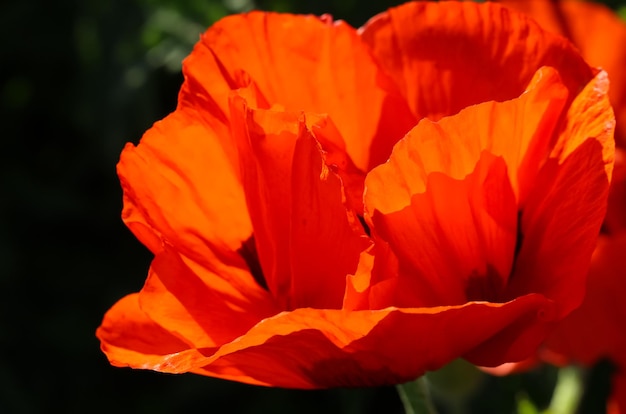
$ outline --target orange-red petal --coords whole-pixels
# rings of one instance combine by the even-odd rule
[[[332,22],[324,18],[285,14],[252,12],[245,14],[229,16],[216,23],[204,34],[191,55],[185,62],[187,73],[193,76],[225,114],[224,78],[233,90],[241,86],[237,80],[244,71],[257,85],[270,104],[279,104],[288,110],[299,110],[316,113],[327,113],[337,126],[345,141],[348,153],[358,167],[364,170],[385,160],[395,142],[414,124],[415,120],[394,84],[380,68],[353,28],[341,21]],[[218,72],[222,79],[215,79]],[[216,92],[211,91],[215,83]]]
[[[606,73],[600,72],[574,100],[566,115],[566,122],[549,157],[538,174],[521,216],[521,248],[518,254],[514,271],[509,284],[507,297],[512,298],[531,292],[541,292],[558,302],[560,316],[564,316],[579,305],[582,300],[587,272],[597,236],[605,214],[609,183],[612,171],[614,151],[613,131],[615,123],[608,99]]]
[[[553,66],[558,70],[572,97],[591,77],[593,73],[570,43],[559,36],[544,31],[532,20],[492,3],[478,4],[471,2],[409,2],[374,17],[361,29],[361,36],[371,47],[377,59],[396,82],[417,118],[428,117],[433,120],[456,113],[469,105],[492,100],[501,101],[514,98],[520,95],[540,66]]]
[[[369,244],[363,232],[357,233],[353,224],[356,219],[346,205],[342,181],[326,165],[322,149],[306,125],[305,115],[301,113],[250,108],[240,96],[233,96],[231,108],[233,134],[240,150],[243,185],[255,231],[255,238],[260,263],[270,290],[286,310],[300,307],[341,308],[346,275],[355,271],[360,252]]]
[[[614,235],[622,233],[626,231],[626,151],[616,148],[613,174],[609,191],[609,196],[606,215],[604,220],[603,231],[610,235]]]
[[[243,191],[238,179],[238,166],[231,163],[221,147],[220,140],[215,131],[203,123],[197,111],[188,108],[178,110],[153,126],[144,136],[138,146],[127,144],[121,156],[117,169],[124,192],[124,208],[122,216],[127,225],[143,243],[155,253],[161,252],[163,243],[169,244],[186,256],[206,266],[212,266],[211,258],[217,256],[221,260],[244,266],[243,261],[236,252],[253,231],[250,221]]]
[[[428,175],[425,192],[413,194],[409,205],[399,211],[383,214],[373,213],[372,221],[378,235],[389,243],[391,248],[399,260],[398,288],[406,301],[387,305],[413,307],[461,304],[471,300],[483,300],[497,302],[508,277],[512,264],[516,241],[517,219],[517,206],[503,159],[484,152],[474,168],[463,180],[456,180],[440,172],[433,172]],[[415,159],[413,154],[401,154],[399,149],[394,151],[391,162],[400,162],[397,158]],[[368,195],[381,189],[374,187],[370,188],[368,179]],[[385,197],[384,191],[371,196]],[[415,137],[425,131],[413,131]],[[389,180],[381,175],[379,179],[384,182]]]
[[[608,358],[626,368],[626,357],[623,352],[626,347],[626,333],[623,326],[626,315],[626,309],[623,305],[623,299],[626,295],[626,262],[623,257],[626,250],[626,234],[615,237],[601,237],[592,259],[587,282],[586,294],[583,303],[558,325],[554,332],[546,341],[545,350],[542,354],[543,358],[560,365],[570,362],[574,362],[590,366],[604,358]]]
[[[392,308],[376,311],[357,311],[302,309],[282,313],[262,321],[245,334],[218,349],[214,348],[180,350],[176,347],[156,349],[136,345],[149,340],[149,334],[135,339],[135,334],[145,334],[150,332],[124,329],[151,325],[140,312],[129,313],[124,309],[127,323],[116,327],[115,332],[122,340],[106,346],[109,358],[121,365],[175,373],[192,371],[197,373],[255,384],[295,388],[321,388],[343,386],[372,386],[405,382],[421,375],[427,370],[437,369],[452,359],[469,352],[503,329],[513,320],[536,317],[538,311],[546,305],[546,299],[538,295],[530,295],[505,304],[484,304],[472,303],[457,307],[443,307],[424,309],[400,309]],[[101,336],[108,340],[110,332],[102,330]],[[452,342],[449,338],[462,338]],[[110,313],[117,312],[117,305]]]
[[[582,55],[591,65],[600,67],[608,73],[611,81],[609,96],[614,109],[617,121],[616,132],[616,140],[621,147],[626,148],[626,69],[626,24],[610,9],[606,5],[593,1],[580,1],[576,0],[558,1],[530,0],[525,1],[511,0],[499,0],[507,8],[515,9],[532,17],[545,29],[569,38],[580,51]]]
[[[519,207],[528,192],[549,150],[549,146],[565,100],[564,90],[556,71],[544,67],[537,74],[526,93],[516,99],[501,103],[489,102],[464,109],[457,115],[433,122],[425,118],[395,147],[389,162],[372,170],[366,178],[365,209],[375,232],[388,242],[400,261],[398,279],[413,287],[399,290],[416,292],[414,306],[464,303],[470,295],[476,301],[485,288],[483,300],[499,301],[511,270],[517,235],[517,216]],[[396,277],[389,272],[387,278]]]
[[[346,209],[341,179],[326,166],[322,150],[311,134],[303,132],[297,140],[294,151],[291,192],[292,198],[291,243],[292,277],[292,287],[291,292],[293,303],[308,306],[331,309],[340,307],[344,295],[345,277],[356,269],[360,253],[371,244],[362,229],[357,233],[359,224],[354,213]]]
[[[153,322],[139,307],[139,294],[135,293],[126,296],[118,301],[105,315],[102,323],[95,333],[101,342],[101,347],[113,366],[132,366],[140,369],[144,365],[151,366],[160,362],[165,355],[174,354],[188,349],[188,345],[165,329]]]
[[[268,291],[261,289],[250,289],[237,283],[242,279],[241,273],[246,271],[235,267],[224,265],[211,271],[181,256],[171,248],[168,247],[153,260],[146,282],[139,295],[139,305],[149,318],[191,347],[197,348],[218,346],[232,340],[244,333],[259,321],[280,311]]]

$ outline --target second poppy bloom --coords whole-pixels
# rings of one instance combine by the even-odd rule
[[[527,18],[491,4],[447,3],[410,3],[379,15],[358,31],[343,23],[324,18],[255,12],[226,18],[208,30],[184,64],[185,78],[177,110],[146,133],[138,147],[127,145],[117,168],[124,188],[124,221],[155,256],[144,289],[120,300],[106,315],[98,333],[104,351],[113,365],[173,372],[189,372],[262,385],[303,388],[403,383],[461,356],[485,366],[527,358],[554,324],[582,302],[588,263],[605,210],[613,156],[613,115],[608,103],[606,75],[590,69],[565,40],[545,32]]]

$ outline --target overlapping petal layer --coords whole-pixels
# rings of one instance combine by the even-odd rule
[[[438,124],[425,119],[396,146],[389,162],[373,170],[366,179],[365,207],[372,225],[398,257],[400,278],[415,288],[407,290],[423,296],[414,303],[461,303],[468,300],[468,289],[477,289],[475,275],[485,278],[485,288],[494,288],[492,299],[508,300],[530,292],[543,292],[560,303],[562,316],[579,304],[582,297],[585,271],[605,209],[612,154],[612,118],[606,95],[606,80],[601,73],[574,102],[568,112],[572,125],[566,127],[557,141],[552,133],[559,119],[563,101],[561,84],[554,70],[546,69],[540,71],[528,91],[518,99],[502,103],[487,103],[464,109],[458,116],[442,119]],[[560,297],[564,283],[577,282],[565,290],[567,297]],[[517,255],[515,267],[512,266],[514,251]],[[535,183],[531,190],[525,183]],[[428,284],[418,289],[416,283]],[[557,216],[547,211],[560,211]]]
[[[269,102],[279,104],[288,110],[304,111],[329,115],[343,136],[348,153],[360,169],[365,170],[385,160],[395,142],[411,128],[416,120],[391,79],[384,73],[354,29],[342,21],[333,22],[330,18],[269,13],[251,13],[226,17],[213,25],[203,36],[186,62],[186,73],[200,89],[204,89],[210,97],[217,100],[223,114],[227,115],[227,96],[216,96],[214,90],[226,83],[236,90],[242,71],[249,75]],[[222,78],[215,83],[214,77]]]
[[[577,0],[557,1],[529,0],[525,1],[509,0],[498,0],[507,7],[525,13],[534,19],[545,29],[564,36],[572,41],[580,51],[582,55],[591,65],[601,67],[608,73],[611,80],[611,86],[609,96],[614,109],[617,122],[615,135],[617,143],[622,148],[626,147],[626,76],[625,72],[626,64],[626,24],[611,10],[606,6],[598,2]]]
[[[626,262],[622,259],[626,246],[626,233],[613,238],[601,237],[595,252],[589,272],[589,281],[586,292],[585,302],[560,324],[545,344],[549,353],[546,357],[560,365],[572,361],[590,366],[605,358],[611,359],[626,367],[626,356],[623,351],[626,346],[626,336],[623,332],[623,323],[626,317],[626,309],[621,304],[626,293]]]
[[[424,119],[395,147],[389,162],[373,170],[366,179],[365,212],[372,227],[389,248],[378,242],[376,247],[381,249],[366,272],[371,274],[368,289],[357,286],[364,276],[356,274],[348,294],[368,297],[347,299],[356,307],[379,306],[428,306],[463,303],[474,300],[507,301],[532,293],[541,293],[554,302],[556,307],[545,306],[544,321],[514,321],[516,334],[504,333],[490,340],[499,345],[478,350],[466,357],[480,365],[498,364],[497,350],[515,346],[531,349],[539,344],[550,328],[549,324],[565,316],[581,302],[589,259],[604,215],[612,157],[612,118],[606,95],[605,74],[599,74],[576,99],[568,111],[572,124],[559,133],[555,129],[563,104],[562,84],[554,71],[546,68],[538,72],[528,91],[518,99],[501,103],[490,102],[464,109],[458,115],[436,122]],[[539,184],[525,191],[516,190],[525,179]]]
[[[359,311],[304,309],[281,313],[262,321],[244,335],[218,348],[201,348],[183,347],[179,341],[145,316],[138,307],[135,296],[126,297],[110,310],[100,331],[100,335],[105,341],[104,349],[113,364],[175,373],[192,372],[255,384],[303,388],[315,388],[345,386],[370,386],[405,382],[429,369],[437,369],[454,357],[464,354],[481,345],[482,341],[505,329],[511,320],[535,317],[546,301],[538,295],[530,295],[507,304],[471,303],[456,307],[436,307],[424,309],[403,309],[391,308],[374,311]],[[163,342],[163,347],[154,347],[140,341],[153,337]],[[451,341],[450,337],[463,338],[463,341]]]
[[[362,39],[370,45],[376,58],[391,75],[417,118],[426,117],[432,120],[453,114],[470,105],[491,100],[502,101],[518,96],[526,87],[537,69],[542,66],[556,67],[573,98],[591,75],[592,71],[566,39],[545,32],[532,20],[506,11],[494,4],[478,5],[471,2],[444,2],[436,7],[428,2],[415,1],[392,9],[371,19],[361,30]]]
[[[558,365],[574,363],[592,366],[605,359],[615,365],[616,371],[614,382],[619,385],[623,380],[623,373],[626,368],[626,359],[623,351],[626,346],[626,336],[622,326],[626,311],[622,303],[625,286],[626,264],[623,259],[623,254],[626,247],[626,226],[624,226],[624,215],[626,211],[626,202],[624,198],[624,191],[626,184],[625,166],[622,151],[616,153],[615,173],[611,185],[608,209],[604,224],[603,231],[593,254],[589,271],[585,298],[581,306],[575,310],[557,326],[540,350],[539,355],[543,360]],[[613,400],[622,401],[622,411],[624,398],[623,387],[616,385]]]

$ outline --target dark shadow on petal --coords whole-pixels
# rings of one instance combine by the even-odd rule
[[[263,289],[268,290],[267,282],[260,264],[257,252],[255,240],[253,235],[242,243],[241,247],[236,251],[244,260],[250,271],[254,279]]]

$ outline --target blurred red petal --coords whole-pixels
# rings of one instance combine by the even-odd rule
[[[624,352],[626,345],[626,333],[623,328],[623,322],[626,318],[626,309],[623,305],[623,298],[626,294],[626,262],[623,258],[626,247],[626,233],[615,237],[601,237],[592,259],[587,282],[587,287],[584,302],[565,319],[561,321],[553,333],[546,342],[542,358],[560,365],[569,361],[591,366],[603,358],[609,358],[626,368],[626,356]]]

